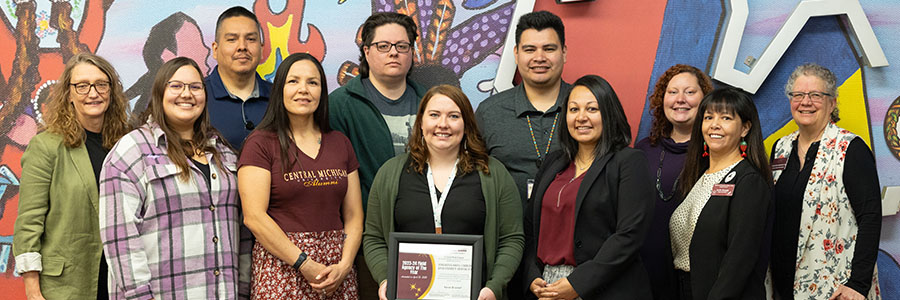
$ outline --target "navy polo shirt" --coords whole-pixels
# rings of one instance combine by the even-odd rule
[[[207,103],[211,125],[217,129],[234,148],[239,150],[242,146],[244,140],[249,134],[260,122],[267,108],[272,84],[266,81],[256,74],[256,84],[254,90],[248,99],[244,101],[229,92],[225,87],[222,81],[217,67],[205,78],[207,97]],[[252,128],[248,128],[248,123],[252,123]]]

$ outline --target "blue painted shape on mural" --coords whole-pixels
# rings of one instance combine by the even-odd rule
[[[275,52],[275,67],[272,72],[263,76],[264,79],[269,82],[274,82],[274,78],[278,68],[282,62],[283,58],[280,52],[281,48],[277,48]]]
[[[778,130],[791,120],[790,107],[784,94],[784,86],[792,70],[798,65],[809,62],[814,62],[833,70],[840,84],[860,68],[851,48],[839,26],[840,18],[833,16],[811,18],[790,46],[753,97],[758,109],[764,138]],[[717,0],[704,4],[698,4],[691,1],[679,0],[669,2],[666,9],[657,56],[649,84],[647,95],[651,94],[656,81],[663,72],[671,66],[679,63],[693,65],[708,72],[707,62],[716,45],[712,44],[722,5]],[[646,102],[638,135],[639,139],[649,135],[651,117],[648,109],[650,104]]]
[[[888,295],[900,295],[900,264],[896,261],[887,253],[883,250],[879,250],[877,260],[877,265],[880,289],[882,295],[887,299],[887,297],[894,297]]]
[[[467,9],[480,9],[490,5],[496,2],[498,0],[467,0],[463,1],[462,6]]]
[[[11,252],[11,246],[13,242],[13,236],[0,236],[0,274],[5,273],[10,265],[10,261],[12,257]]]
[[[649,98],[658,79],[670,66],[677,64],[688,64],[705,71],[714,46],[715,30],[718,26],[722,9],[721,2],[717,0],[670,0],[667,4],[661,29],[657,53],[648,87],[645,103],[638,134],[638,139],[648,136],[652,119],[649,110]]]
[[[759,113],[764,138],[780,129],[792,119],[790,112],[790,105],[784,93],[784,86],[787,82],[793,69],[802,64],[811,62],[819,64],[833,71],[838,80],[837,85],[841,84],[861,68],[854,55],[852,49],[839,25],[840,19],[834,16],[811,18],[807,23],[768,76],[754,97]]]

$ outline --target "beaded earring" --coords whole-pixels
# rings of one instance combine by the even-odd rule
[[[745,158],[747,157],[746,151],[747,149],[747,145],[746,141],[742,139],[742,140],[739,147],[741,152],[741,156]]]
[[[708,146],[706,142],[704,140],[703,144],[703,148],[704,150],[702,154],[702,157],[708,157],[709,155],[708,150]]]

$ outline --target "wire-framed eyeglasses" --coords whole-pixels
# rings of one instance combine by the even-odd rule
[[[814,91],[810,92],[791,92],[787,93],[788,98],[793,102],[799,102],[808,96],[811,101],[819,103],[823,102],[827,97],[832,97],[833,95],[823,92]]]

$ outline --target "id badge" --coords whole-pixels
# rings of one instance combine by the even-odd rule
[[[534,185],[534,179],[527,179],[527,198],[530,199],[531,197]]]
[[[787,159],[786,157],[781,157],[773,160],[771,164],[771,167],[773,171],[780,171],[786,169]]]
[[[711,197],[712,196],[732,196],[735,188],[735,184],[715,184],[712,189]]]

